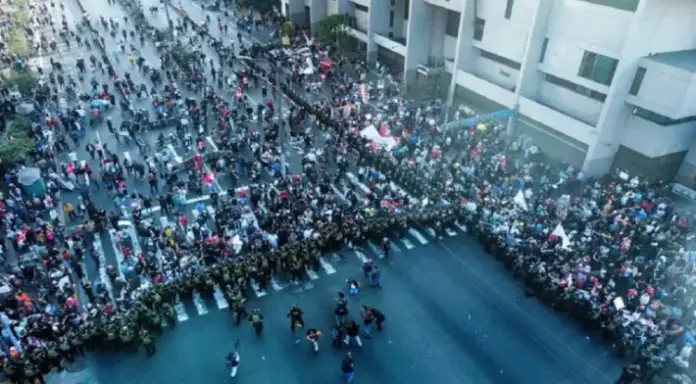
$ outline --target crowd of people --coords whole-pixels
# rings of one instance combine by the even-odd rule
[[[45,151],[37,151],[37,165],[76,181],[82,200],[77,209],[86,222],[74,233],[68,233],[49,212],[62,209],[57,188],[41,200],[16,188],[18,174],[7,174],[8,196],[1,196],[5,230],[16,253],[32,252],[19,266],[5,265],[2,347],[4,372],[11,381],[39,380],[54,367],[60,369],[87,350],[117,349],[134,350],[141,344],[149,355],[156,353],[155,342],[164,324],[176,326],[176,306],[182,299],[224,295],[237,321],[248,320],[261,333],[263,316],[244,309],[251,290],[265,290],[275,276],[286,275],[298,286],[305,278],[305,270],[317,270],[323,253],[372,240],[385,245],[384,256],[388,258],[388,237],[405,235],[411,225],[433,228],[436,236],[455,225],[465,225],[488,250],[526,283],[527,293],[580,320],[590,330],[600,332],[618,354],[635,356],[635,363],[628,366],[618,382],[647,381],[667,371],[681,374],[689,371],[695,304],[689,297],[693,278],[693,220],[676,210],[663,184],[645,182],[622,173],[591,179],[567,164],[556,165],[537,148],[507,137],[495,122],[483,122],[473,127],[439,128],[442,114],[436,103],[413,103],[389,92],[383,100],[367,102],[348,60],[331,57],[338,64],[322,77],[301,74],[302,61],[273,47],[245,46],[240,36],[236,44],[213,39],[204,28],[187,21],[176,26],[195,46],[210,45],[218,57],[207,57],[202,50],[162,49],[162,69],[136,56],[134,65],[152,85],[136,84],[128,74],[121,75],[107,49],[88,60],[113,78],[113,84],[92,84],[92,98],[102,98],[131,117],[124,129],[135,142],[138,131],[169,114],[191,121],[176,128],[191,141],[191,158],[178,167],[163,153],[152,154],[141,161],[121,159],[99,143],[87,143],[103,161],[98,183],[111,190],[115,208],[96,207],[91,197],[89,166],[61,166],[54,153],[66,151],[47,142]],[[132,14],[130,22],[103,19],[83,26],[95,32],[95,46],[105,45],[98,33],[120,34],[141,44],[155,35],[137,3],[123,2]],[[110,229],[128,237],[119,221],[125,217],[134,222],[134,235],[119,248],[120,267],[107,265],[100,250],[91,246],[94,235]],[[284,131],[307,150],[301,173],[287,175],[279,158]],[[82,113],[77,109],[59,116],[44,116],[35,123],[36,132],[77,132]],[[357,328],[338,296],[332,340],[362,343]],[[196,220],[190,224],[179,208],[189,193],[210,194],[210,212],[201,204]],[[247,180],[255,183],[223,194],[217,187],[217,176]],[[206,150],[199,134],[189,132],[200,126],[217,134],[220,151]],[[105,278],[94,285],[83,277],[85,256],[92,258]],[[394,140],[389,151],[360,133],[368,126],[379,127],[380,135]],[[386,316],[374,308],[362,308],[363,332],[374,321],[379,329]],[[128,177],[144,178],[150,183],[151,197],[128,191]],[[327,53],[298,35],[294,45],[306,48],[317,62],[328,58]],[[289,116],[276,116],[274,97],[285,94],[292,102]],[[155,205],[176,221],[162,228],[148,214]],[[253,109],[245,92],[260,87],[266,102]],[[363,269],[371,282],[379,284],[379,264],[371,260]],[[155,112],[134,109],[132,99],[149,96]],[[279,84],[267,77],[290,62],[295,64]],[[54,86],[44,90],[47,104],[61,92],[57,75]],[[321,331],[310,327],[305,336],[316,351]],[[353,378],[353,358],[349,355],[342,364],[347,381]],[[294,308],[288,315],[293,331],[302,318]],[[322,102],[309,101],[306,90],[326,95]],[[317,120],[318,132],[305,128],[310,116]],[[324,140],[325,154],[312,150],[317,141]],[[262,178],[264,167],[273,175],[271,182]],[[230,354],[230,366],[237,367],[238,355]],[[85,292],[88,303],[77,299],[78,291]],[[324,81],[318,89],[309,89],[318,81]],[[350,294],[360,283],[351,282]],[[248,55],[258,60],[235,58]]]

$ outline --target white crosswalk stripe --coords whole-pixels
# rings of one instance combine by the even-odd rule
[[[317,280],[319,277],[317,273],[311,269],[310,268],[306,268],[306,272],[310,279],[311,280]]]
[[[355,254],[362,263],[364,263],[368,261],[368,259],[361,251],[355,250],[354,252]]]
[[[346,261],[341,257],[331,253],[319,259],[319,270],[306,269],[306,275],[304,285],[294,285],[274,277],[269,282],[268,290],[263,290],[255,280],[250,283],[255,296],[259,299],[274,292],[271,291],[282,291],[292,287],[293,292],[298,293],[306,291],[314,287],[313,281],[338,273],[337,268],[342,267],[340,263]],[[199,293],[194,292],[193,299],[184,305],[178,297],[174,307],[178,321],[183,322],[189,320],[189,314],[186,310],[193,311],[198,316],[203,316],[209,313],[209,307],[217,307],[219,311],[230,307],[221,288],[216,285],[212,297],[203,299]],[[437,234],[431,226],[421,229],[409,228],[405,237],[389,239],[390,251],[395,252],[405,252],[395,259],[396,262],[401,258],[410,256],[408,251],[416,249],[422,246],[428,245]],[[381,243],[377,241],[369,241],[362,244],[356,244],[356,248],[346,252],[352,252],[358,260],[352,260],[353,264],[366,262],[371,259],[383,259],[383,252]],[[459,234],[458,228],[462,233],[467,231],[467,226],[456,224],[449,228],[444,228],[444,232],[449,236],[455,236]],[[194,205],[209,200],[208,195],[190,199],[188,206]],[[159,216],[159,222],[163,228],[175,224],[165,216]],[[213,206],[205,205],[205,214],[212,218],[216,214]],[[193,209],[189,208],[191,216],[196,217],[201,215],[202,205]],[[335,194],[341,194],[336,187],[332,186]],[[129,235],[134,236],[129,231]],[[331,258],[332,254],[336,258]]]
[[[320,263],[327,275],[330,275],[336,273],[336,271],[332,265],[323,258],[320,258]]]
[[[183,158],[180,156],[179,156],[174,147],[172,144],[168,144],[167,147],[172,154],[174,161],[180,164],[183,162]]]
[[[391,250],[398,252],[399,252],[403,251],[401,249],[394,241],[390,240],[390,246]]]
[[[280,291],[286,288],[286,287],[280,284],[275,277],[273,278],[272,278],[270,282],[272,287],[275,291]]]
[[[410,250],[414,248],[415,247],[412,242],[408,239],[405,238],[401,239],[402,242],[407,249],[408,250]]]
[[[194,292],[193,296],[193,300],[198,314],[199,316],[207,314],[208,312],[207,308],[202,298],[198,292]]]
[[[263,297],[267,295],[267,292],[261,289],[261,288],[258,284],[258,283],[252,280],[251,282],[251,286],[257,298]]]
[[[219,310],[225,309],[229,307],[229,304],[225,298],[224,295],[219,286],[216,285],[215,288],[214,292],[214,296],[217,306]]]
[[[417,230],[413,228],[409,228],[408,233],[412,236],[423,245],[428,244],[428,240]]]
[[[371,242],[368,242],[368,246],[373,253],[376,254],[379,258],[383,258],[384,257],[383,253],[378,246]]]
[[[177,317],[178,322],[184,322],[190,319],[183,304],[178,296],[177,295],[174,307]]]
[[[428,234],[432,237],[437,238],[437,236],[436,231],[432,228],[427,228],[426,230]]]

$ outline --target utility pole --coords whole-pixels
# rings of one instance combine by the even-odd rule
[[[281,167],[281,175],[285,178],[287,173],[286,152],[287,136],[283,112],[283,98],[281,94],[279,97],[280,91],[280,69],[275,69],[275,84],[271,84],[272,88],[274,86],[276,87],[276,91],[274,94],[274,98],[276,99],[278,118],[280,129],[280,138],[279,136],[281,147],[280,159]]]
[[[168,33],[171,41],[175,40],[174,39],[174,36],[173,23],[170,16],[169,9],[169,2],[166,0],[160,0],[160,2],[163,6],[165,11],[166,18],[168,23]]]

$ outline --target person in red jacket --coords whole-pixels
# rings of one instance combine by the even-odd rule
[[[187,228],[188,220],[186,217],[187,216],[181,215],[179,219],[180,225],[185,229]]]

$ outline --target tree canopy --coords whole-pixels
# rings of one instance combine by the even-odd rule
[[[8,75],[4,80],[5,83],[8,89],[15,89],[23,95],[26,96],[31,94],[33,90],[38,84],[38,79],[33,73],[28,70],[19,71],[15,70],[11,70]]]
[[[181,43],[178,43],[169,48],[168,52],[171,58],[178,66],[184,70],[188,71],[192,71],[196,66],[198,62],[198,55],[189,49]]]
[[[30,136],[31,122],[27,117],[20,116],[10,122],[7,131],[0,135],[0,163],[5,164],[19,163],[25,160],[36,148],[35,140]]]
[[[346,27],[350,27],[355,26],[356,21],[354,17],[346,14],[333,14],[317,22],[316,31],[315,31],[318,43],[324,46],[330,46],[336,53],[355,51],[356,42],[354,37],[347,32]]]
[[[238,6],[242,8],[252,9],[260,13],[265,14],[277,10],[281,9],[281,0],[237,0]]]
[[[27,30],[31,25],[31,15],[24,0],[18,0],[13,3],[13,10],[10,15],[10,26],[7,38],[9,54],[24,57],[28,56],[30,52],[30,46],[27,37]]]

